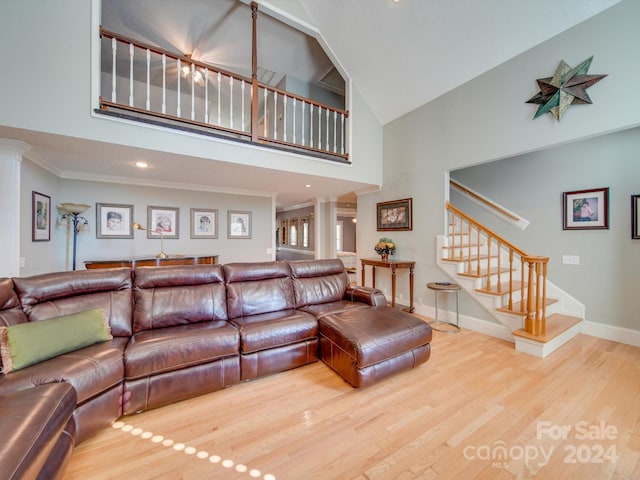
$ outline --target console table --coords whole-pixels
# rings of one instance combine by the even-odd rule
[[[133,268],[141,266],[158,266],[181,265],[217,264],[218,255],[171,255],[165,258],[149,257],[139,257],[124,259],[103,260],[91,261],[84,261],[86,269],[110,268],[123,267]]]
[[[379,259],[361,259],[362,269],[362,285],[365,286],[365,267],[368,265],[372,267],[372,285],[374,289],[376,280],[375,275],[375,271],[376,267],[389,268],[391,269],[392,282],[392,301],[391,306],[395,308],[396,286],[396,269],[409,269],[410,295],[410,306],[404,310],[410,313],[414,312],[413,298],[414,282],[414,273],[415,261],[400,260],[392,259],[385,260]]]

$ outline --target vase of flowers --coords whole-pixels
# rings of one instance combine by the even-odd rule
[[[392,239],[385,237],[381,237],[374,247],[374,248],[377,253],[381,255],[382,260],[388,260],[389,255],[394,254],[396,246]]]

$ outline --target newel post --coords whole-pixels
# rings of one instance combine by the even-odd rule
[[[528,266],[528,280],[526,306],[525,331],[535,335],[544,335],[546,332],[546,282],[548,257],[524,257],[522,262],[526,262]]]

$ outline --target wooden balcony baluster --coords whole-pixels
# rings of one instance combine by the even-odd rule
[[[111,44],[104,44],[104,51],[111,50],[111,71],[101,72],[106,76],[111,75],[109,88],[105,85],[106,95],[110,95],[110,101],[100,96],[100,108],[103,113],[114,109],[117,114],[127,113],[129,119],[141,118],[141,114],[167,120],[166,125],[171,127],[177,122],[192,124],[202,132],[202,127],[213,129],[232,138],[249,138],[253,143],[275,144],[325,156],[329,159],[348,161],[349,157],[346,146],[348,112],[259,82],[257,78],[257,33],[256,24],[258,5],[252,2],[252,71],[250,79],[198,61],[185,54],[172,52],[101,28],[100,36]],[[126,95],[125,76],[117,76],[117,68],[121,69],[126,60],[129,66],[128,85],[128,99]],[[245,87],[250,84],[250,123],[245,122],[247,111]],[[142,80],[136,69],[146,68],[146,79]],[[213,118],[212,98],[216,98],[217,118]],[[182,108],[190,103],[190,113],[183,118]],[[136,48],[146,53],[144,63],[136,53]],[[127,53],[118,50],[119,42],[127,47]],[[155,69],[161,73],[161,84],[157,75]],[[216,90],[216,95],[209,91],[210,86]],[[279,110],[283,119],[279,126]],[[171,85],[167,85],[167,75]],[[170,97],[167,105],[167,92]],[[171,79],[175,75],[176,83]]]

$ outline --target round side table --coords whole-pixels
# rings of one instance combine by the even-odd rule
[[[456,333],[460,331],[459,322],[459,291],[461,290],[461,286],[457,284],[448,282],[431,282],[427,284],[427,288],[435,291],[435,320],[429,323],[432,327],[435,330],[447,333]],[[456,296],[456,323],[454,324],[450,322],[442,321],[438,320],[438,297],[440,292],[451,293],[455,292]],[[453,327],[455,329],[441,328],[437,327],[446,325]]]

